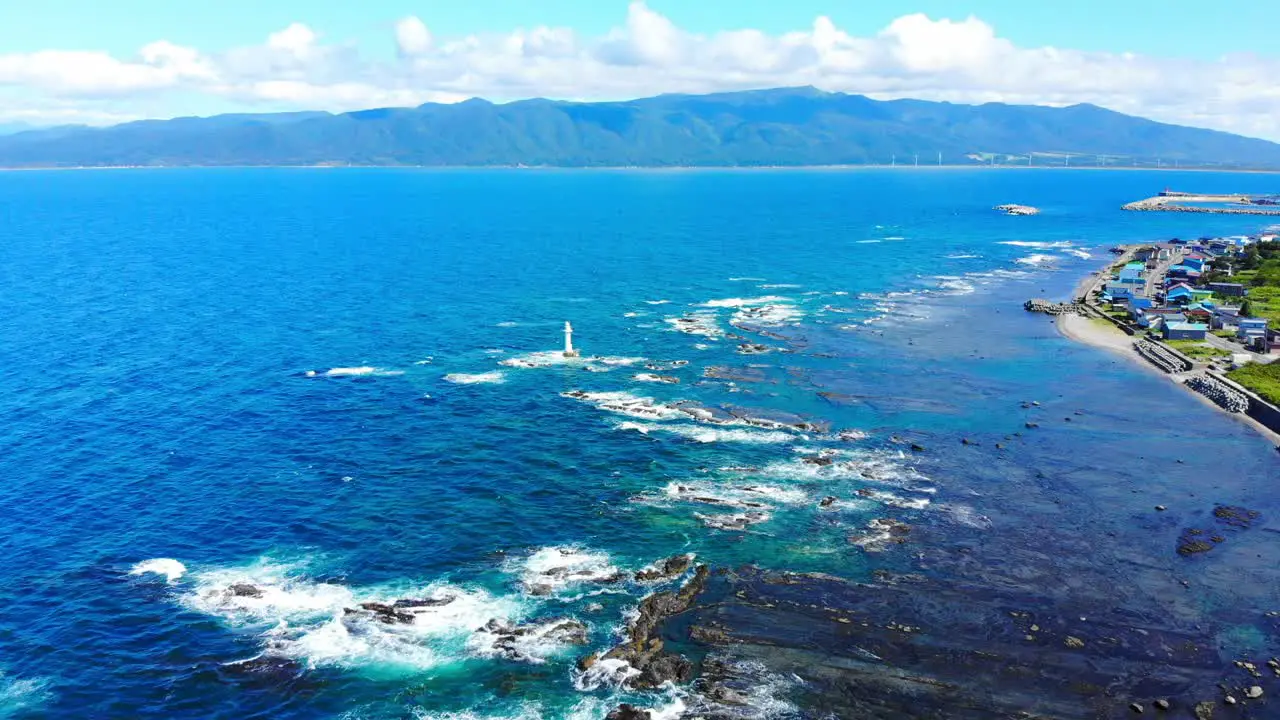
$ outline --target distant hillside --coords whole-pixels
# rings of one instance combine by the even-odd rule
[[[1185,163],[1280,168],[1280,144],[1215,131],[1164,124],[1087,105],[1058,108],[993,104],[974,106],[911,100],[877,101],[858,95],[825,93],[808,87],[705,95],[668,95],[625,102],[577,103],[537,99],[497,105],[478,99],[454,105],[427,104],[416,108],[388,108],[340,114],[317,112],[224,116],[136,122],[105,128],[67,127],[0,137],[0,166],[229,165],[303,165],[324,164],[403,165],[708,166],[876,164],[890,161],[936,163],[939,153],[948,164],[980,162],[991,156],[1008,163],[1031,154],[1085,155],[1071,164],[1093,164],[1097,155],[1120,156],[1113,164]],[[1037,165],[1054,161],[1040,156]]]

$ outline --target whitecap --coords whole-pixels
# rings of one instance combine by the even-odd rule
[[[643,301],[647,304],[652,305],[661,305],[668,304],[672,301],[664,299],[660,299],[658,300],[649,300]]]
[[[748,306],[740,308],[732,317],[730,323],[736,326],[748,325],[755,326],[778,326],[794,322],[803,316],[803,312],[793,305],[783,304],[767,304],[759,306]]]
[[[1065,249],[1064,252],[1066,253],[1082,259],[1089,259],[1093,256],[1088,252],[1083,250],[1077,249]]]
[[[981,257],[980,255],[970,254],[954,254],[945,256],[948,259],[976,259]]]
[[[1028,256],[1016,259],[1015,262],[1020,264],[1036,266],[1052,265],[1058,258],[1049,255],[1039,254],[1034,254]]]
[[[354,376],[371,375],[378,372],[377,368],[369,366],[361,366],[357,367],[338,367],[327,370],[324,374],[331,377]]]
[[[1070,248],[1075,245],[1070,241],[1003,241],[996,244],[1009,246],[1040,249],[1061,249]]]
[[[506,569],[510,572],[519,574],[525,591],[537,595],[549,594],[581,583],[612,582],[621,578],[621,571],[613,565],[608,554],[589,550],[578,546],[553,546],[540,549],[521,561],[509,561]]]
[[[728,298],[711,300],[703,303],[703,307],[716,308],[737,308],[755,305],[762,305],[783,302],[788,302],[792,299],[781,296],[769,295],[755,298]]]
[[[164,576],[169,583],[175,582],[184,576],[187,571],[185,565],[177,560],[169,558],[157,558],[139,562],[132,567],[129,573],[131,575],[155,574]]]
[[[656,402],[653,398],[640,396],[625,392],[593,392],[571,391],[560,395],[590,404],[601,410],[631,417],[655,420],[672,419],[684,417],[684,413],[674,408]]]
[[[939,288],[955,295],[963,295],[970,294],[976,291],[976,288],[970,283],[958,278],[940,279],[938,284]]]
[[[633,380],[640,382],[644,382],[668,384],[678,384],[680,379],[669,376],[664,376],[652,373],[639,373],[633,376]]]
[[[865,240],[854,241],[856,244],[879,244],[883,242],[882,240],[878,239],[869,239]]]
[[[506,622],[519,619],[525,610],[522,600],[493,596],[486,591],[437,582],[422,586],[388,586],[357,589],[307,578],[302,565],[262,561],[246,566],[193,573],[194,587],[181,600],[188,608],[215,617],[235,628],[261,631],[266,653],[299,660],[311,667],[333,666],[344,667],[374,666],[384,670],[415,672],[480,654],[479,647],[468,643],[478,629],[493,618]],[[373,613],[357,609],[364,603],[391,603],[404,598],[436,600],[433,604],[406,606],[398,611],[411,616],[411,622],[383,623]]]
[[[633,430],[647,435],[653,432],[661,432],[674,434],[699,443],[718,443],[722,442],[756,444],[776,444],[794,441],[796,436],[786,432],[757,430],[741,428],[706,427],[684,424],[663,424],[624,422],[617,425],[619,430]]]
[[[761,289],[797,289],[802,287],[802,285],[789,283],[780,283],[776,284],[764,284],[757,286]]]
[[[626,660],[615,658],[608,658],[599,660],[584,671],[575,671],[573,678],[573,683],[576,689],[586,692],[594,691],[603,688],[621,688],[627,679],[639,675],[640,671],[631,666]]]
[[[512,328],[516,327],[520,324],[515,322],[509,321],[496,323],[496,327],[505,328]]]
[[[46,702],[51,696],[48,679],[40,678],[30,679],[13,677],[0,670],[0,718],[6,718],[18,716]]]
[[[506,379],[505,374],[499,371],[469,374],[463,373],[451,373],[444,376],[444,380],[451,383],[467,385],[474,384],[499,384],[504,383]]]
[[[723,338],[724,332],[719,326],[719,322],[715,313],[710,311],[699,311],[688,313],[679,317],[671,317],[665,318],[665,322],[672,326],[676,330],[685,334],[698,335],[713,339]]]
[[[767,279],[758,277],[731,277],[727,279],[732,282],[740,282],[744,281],[757,282],[763,282]]]

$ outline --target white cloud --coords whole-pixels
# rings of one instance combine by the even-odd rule
[[[398,48],[401,55],[410,57],[426,53],[431,48],[432,36],[424,22],[417,17],[411,16],[402,19],[396,23],[395,32]]]
[[[1241,54],[1211,61],[1019,46],[979,18],[934,19],[920,13],[901,16],[875,35],[855,36],[820,16],[807,28],[777,35],[745,28],[702,35],[686,31],[642,2],[631,2],[618,27],[597,37],[585,37],[568,28],[541,27],[459,37],[436,37],[420,17],[404,17],[394,24],[395,58],[374,61],[353,46],[331,43],[300,21],[271,34],[257,47],[197,50],[158,40],[127,59],[96,51],[64,50],[0,54],[0,86],[18,86],[35,104],[56,102],[60,113],[74,100],[88,118],[103,111],[102,98],[189,96],[194,94],[246,109],[352,109],[482,96],[501,101],[536,96],[582,100],[621,99],[667,92],[699,92],[811,84],[825,90],[867,94],[878,98],[913,97],[960,102],[1001,102],[1065,105],[1084,101],[1154,118],[1280,139],[1280,60]]]

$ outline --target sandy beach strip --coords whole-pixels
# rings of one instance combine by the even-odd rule
[[[1239,422],[1244,423],[1280,448],[1280,434],[1245,414],[1228,412],[1201,394],[1185,387],[1184,381],[1192,375],[1203,374],[1196,371],[1171,375],[1161,371],[1136,352],[1133,346],[1138,337],[1129,335],[1108,321],[1092,316],[1065,314],[1055,318],[1055,326],[1063,336],[1074,341],[1122,355],[1147,371],[1169,379],[1202,402]],[[1085,296],[1099,281],[1098,273],[1090,273],[1074,289],[1073,300]],[[1108,266],[1117,262],[1113,260]]]

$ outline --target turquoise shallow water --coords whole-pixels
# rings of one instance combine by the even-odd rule
[[[1209,626],[1224,666],[1238,653],[1276,651],[1269,609],[1278,606],[1270,482],[1280,475],[1278,456],[1265,441],[1140,367],[1060,338],[1047,319],[1022,313],[1021,301],[1038,293],[1061,297],[1118,242],[1256,231],[1256,218],[1121,213],[1118,206],[1170,184],[1210,192],[1274,190],[1272,176],[1078,171],[465,171],[280,169],[0,173],[3,393],[0,600],[0,717],[601,717],[623,698],[677,710],[681,691],[636,697],[571,669],[578,654],[609,646],[648,585],[597,581],[682,551],[718,566],[753,564],[864,579],[885,568],[1032,590],[1049,606],[1125,613],[1157,623]],[[1203,522],[1218,502],[1258,509],[1263,519],[1204,558],[1188,561],[1172,552],[1181,528]],[[588,648],[535,638],[505,657],[479,628],[491,619],[524,622],[573,616],[589,625]],[[401,628],[343,614],[357,603],[420,596],[454,599]],[[911,523],[917,536],[899,547],[870,525],[878,517]],[[583,361],[556,361],[564,321],[573,321]],[[803,715],[805,705],[782,689],[761,714]],[[1004,201],[1039,205],[1041,216],[1009,219],[989,209]],[[259,673],[236,663],[253,657],[280,662]],[[261,597],[234,596],[235,583],[253,583]],[[950,552],[963,545],[977,554],[963,563]]]

